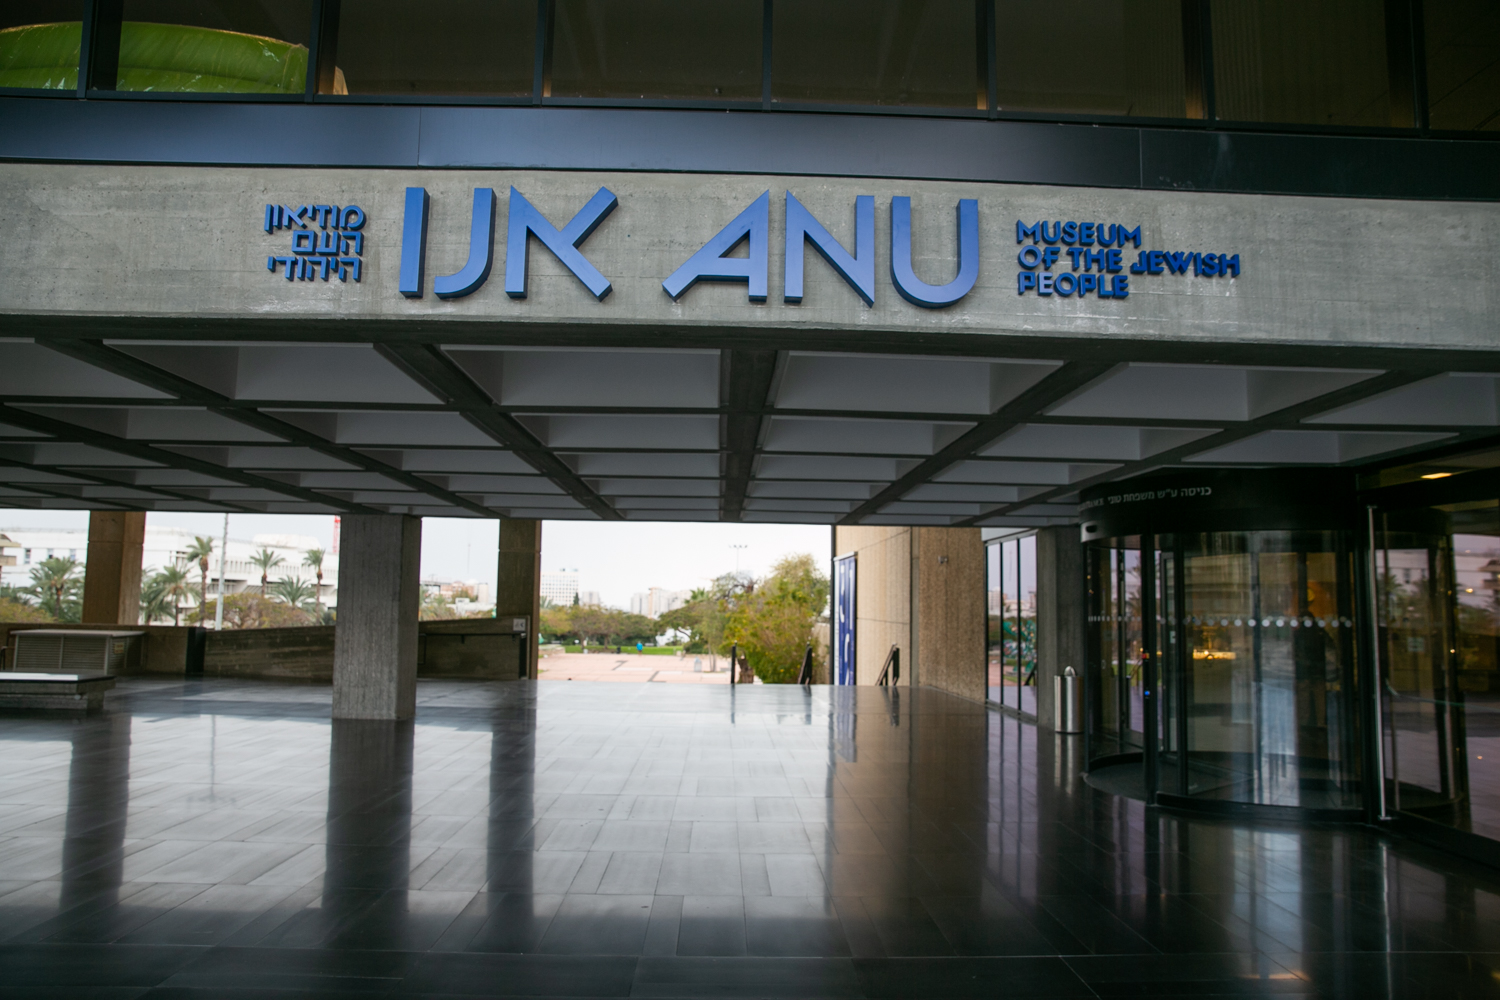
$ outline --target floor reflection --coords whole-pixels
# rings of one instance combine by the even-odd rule
[[[171,987],[217,995],[249,986],[306,993],[349,991],[555,995],[688,995],[733,992],[818,996],[922,995],[1285,994],[1344,996],[1493,995],[1500,991],[1500,878],[1490,871],[1353,828],[1267,829],[1165,816],[1081,782],[1082,743],[929,690],[423,683],[417,724],[327,721],[327,691],[270,684],[128,680],[102,715],[84,720],[11,714],[0,721],[0,965],[8,987]]]

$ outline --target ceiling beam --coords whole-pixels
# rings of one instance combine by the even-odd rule
[[[746,497],[761,436],[763,421],[770,407],[770,397],[777,370],[778,351],[724,350],[721,354],[720,377],[720,397],[722,406],[721,431],[723,490],[720,503],[720,516],[722,521],[737,522],[743,519]]]
[[[623,520],[624,516],[595,491],[565,463],[513,417],[499,410],[492,399],[454,361],[433,345],[409,343],[375,344],[376,350],[410,377],[445,401],[469,422],[526,462],[589,510],[606,520]]]
[[[887,504],[899,499],[916,486],[924,484],[950,466],[972,457],[999,437],[1032,418],[1036,413],[1063,399],[1113,370],[1115,365],[1069,361],[1007,403],[935,454],[921,462],[837,522],[841,525],[857,525],[863,517],[877,512]]]

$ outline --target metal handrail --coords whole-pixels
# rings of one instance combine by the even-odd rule
[[[877,686],[889,686],[899,682],[900,672],[900,659],[899,646],[893,643],[877,681]]]

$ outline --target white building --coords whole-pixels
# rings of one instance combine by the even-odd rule
[[[670,591],[659,587],[650,587],[647,592],[634,594],[631,599],[631,613],[651,618],[656,618],[670,611],[683,607],[691,597],[691,590]]]
[[[575,569],[569,570],[564,569],[553,572],[542,572],[540,579],[540,597],[544,600],[550,601],[553,606],[561,606],[572,605],[579,594],[579,571]]]
[[[583,606],[598,607],[604,607],[599,591],[587,590],[579,592],[579,604]]]
[[[230,536],[225,571],[225,593],[230,595],[261,586],[261,569],[250,560],[264,549],[280,560],[266,572],[268,586],[293,576],[315,584],[316,572],[304,564],[306,551],[323,547],[314,536],[283,534],[257,534],[247,540]],[[87,529],[30,529],[23,527],[0,527],[0,532],[12,539],[2,554],[15,556],[15,564],[0,565],[0,582],[16,586],[30,586],[32,569],[46,558],[73,558],[82,566],[87,560]],[[170,564],[184,564],[195,585],[201,579],[196,560],[188,566],[185,554],[195,540],[194,532],[180,528],[153,527],[148,523],[145,530],[142,565],[143,579]],[[326,607],[337,607],[338,555],[328,550],[323,557],[323,585],[317,599]],[[207,594],[210,601],[217,597],[222,535],[213,534],[214,554],[210,557]]]

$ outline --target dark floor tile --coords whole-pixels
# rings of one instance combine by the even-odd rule
[[[850,960],[833,958],[782,958],[745,957],[741,958],[644,958],[639,961],[631,996],[651,998],[683,997],[808,998],[851,998],[864,996]]]
[[[61,944],[41,943],[18,946],[0,946],[0,970],[4,970],[4,983],[7,988],[82,988],[140,986],[155,986],[202,954],[203,949],[187,947],[123,945]]]
[[[1054,920],[1078,943],[1078,950],[1066,950],[1067,954],[1151,954],[1160,952],[1096,899],[1081,895],[1050,895],[1037,898],[1038,907]]]
[[[944,935],[955,954],[977,956],[1039,955],[1059,955],[1059,949],[1015,906],[992,890],[981,897],[923,897],[920,902]]]
[[[462,949],[467,951],[528,953],[537,951],[545,934],[564,898],[561,894],[535,895],[519,893],[484,893],[488,907],[484,922]]]
[[[1357,996],[1374,1000],[1394,1000],[1398,998],[1493,998],[1500,997],[1500,954],[1410,953],[1361,954],[1351,953],[1309,953],[1295,955],[1277,955],[1278,962],[1294,971],[1325,996]]]
[[[565,956],[474,954],[429,954],[421,957],[402,985],[402,994],[442,994],[460,996],[626,997],[630,995],[638,959],[633,957]]]
[[[690,896],[683,896],[676,954],[682,956],[746,956],[745,900],[738,896]]]
[[[917,958],[855,959],[853,963],[866,996],[873,998],[943,997],[952,998],[1040,997],[1051,998],[1091,997],[1095,995],[1061,959],[1029,957],[986,958],[964,957],[926,957]]]
[[[1069,967],[1100,996],[1160,996],[1183,997],[1223,995],[1236,996],[1309,993],[1309,982],[1267,954],[1241,953],[1069,957],[1066,961]]]
[[[810,956],[839,957],[851,955],[851,951],[840,919],[831,899],[819,896],[759,896],[744,899],[746,945],[748,954],[756,956]]]
[[[953,955],[956,951],[920,898],[899,896],[864,896],[862,900],[866,911],[879,936],[884,955],[891,956]]]
[[[570,895],[565,897],[543,936],[539,951],[543,953],[557,955],[602,955],[637,956],[641,954],[648,925],[653,897],[616,895]]]

